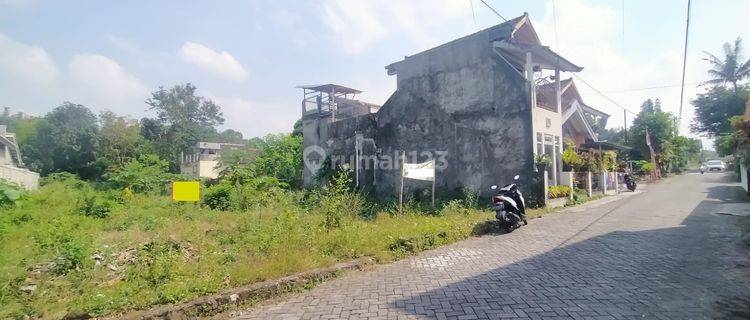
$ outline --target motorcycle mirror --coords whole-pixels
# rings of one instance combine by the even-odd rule
[[[490,188],[493,190],[497,189],[497,185],[492,185]]]
[[[517,180],[521,177],[519,175],[515,175],[514,178],[514,180]]]

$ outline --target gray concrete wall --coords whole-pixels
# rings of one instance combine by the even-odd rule
[[[39,174],[28,170],[23,168],[19,168],[11,165],[6,165],[0,164],[0,179],[8,181],[19,185],[23,187],[27,190],[34,190],[38,189],[39,181]]]
[[[533,171],[533,139],[528,87],[524,79],[495,55],[490,42],[498,31],[491,28],[409,57],[388,67],[397,73],[397,90],[375,115],[363,116],[330,123],[325,119],[310,118],[303,121],[304,147],[315,145],[325,148],[327,153],[353,159],[356,133],[361,133],[365,138],[373,138],[375,147],[365,152],[397,164],[378,162],[378,169],[372,172],[372,184],[381,196],[397,196],[400,184],[399,152],[407,151],[407,162],[412,163],[437,158],[438,165],[445,164],[437,172],[436,184],[440,193],[456,191],[465,186],[486,195],[490,193],[489,185],[511,183],[515,174],[521,175],[520,185],[523,191],[530,190]],[[406,180],[406,193],[419,189],[430,189],[430,182]],[[313,173],[306,169],[304,182],[311,186]]]
[[[322,118],[303,119],[303,150],[310,150],[309,147],[314,146],[318,146],[323,153],[321,154],[305,154],[307,161],[314,161],[323,162],[327,156],[333,160],[333,166],[349,163],[352,169],[354,169],[353,161],[354,162],[356,139],[357,134],[360,134],[363,138],[371,140],[374,136],[376,118],[376,114],[365,114],[357,116],[343,119],[332,122],[330,117]],[[309,166],[305,164],[304,175],[304,179],[305,185],[310,186],[315,184],[314,179],[317,173],[311,171]],[[374,155],[374,149],[368,146],[368,155]],[[363,173],[369,176],[374,176],[372,172]]]
[[[484,194],[489,194],[489,185],[510,183],[515,174],[523,176],[519,183],[525,190],[529,184],[533,168],[531,118],[529,107],[529,95],[525,80],[497,58],[491,48],[489,30],[481,32],[407,58],[393,66],[398,75],[398,89],[379,111],[376,142],[383,154],[392,154],[400,150],[418,153],[444,151],[447,167],[437,173],[436,185],[444,191],[467,186]],[[400,170],[379,170],[378,175],[378,191],[388,194],[398,189]],[[419,157],[407,162],[423,161],[427,159]],[[419,186],[425,184],[408,182],[407,185]]]

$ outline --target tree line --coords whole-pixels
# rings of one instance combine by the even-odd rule
[[[233,159],[264,163],[253,170],[260,174],[269,173],[293,185],[301,184],[301,174],[293,173],[294,169],[284,170],[285,166],[279,164],[295,156],[295,144],[301,145],[301,137],[287,134],[270,135],[260,138],[245,139],[241,133],[232,129],[218,130],[225,120],[220,105],[196,94],[196,87],[189,83],[174,86],[168,89],[160,87],[145,100],[146,109],[154,112],[156,116],[137,119],[107,111],[96,114],[87,106],[70,102],[64,102],[43,116],[30,116],[5,108],[0,116],[0,124],[7,124],[9,132],[15,132],[25,165],[43,176],[60,173],[69,173],[90,181],[108,181],[123,187],[148,190],[156,188],[164,180],[179,174],[179,156],[182,152],[190,153],[198,141],[241,143],[249,147],[234,155]]]
[[[706,61],[709,65],[707,72],[710,78],[700,84],[706,91],[698,94],[691,102],[695,112],[695,117],[689,128],[692,133],[714,138],[714,146],[719,156],[733,155],[742,150],[743,143],[747,143],[747,135],[740,132],[741,118],[744,113],[748,95],[748,85],[744,82],[750,75],[750,60],[744,60],[742,56],[742,40],[739,38],[723,45],[723,55],[717,55],[704,51]],[[646,130],[650,133],[654,150],[657,155],[657,162],[663,171],[681,171],[689,162],[704,161],[701,141],[678,135],[674,115],[662,110],[661,101],[649,99],[643,103],[631,126],[626,132],[623,128],[607,129],[595,127],[600,139],[608,140],[630,146],[632,149],[629,153],[630,158],[636,160],[649,160],[649,151],[645,141]]]

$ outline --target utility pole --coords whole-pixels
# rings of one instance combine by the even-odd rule
[[[624,121],[624,139],[626,144],[628,143],[628,139],[627,122],[627,110],[625,109],[623,109]]]
[[[688,43],[689,28],[690,14],[691,0],[688,0],[687,10],[686,27],[684,47],[683,62],[682,72],[681,91],[680,97],[679,116],[679,120],[677,124],[677,132],[679,136],[679,134],[682,117],[683,111],[684,90],[686,67],[686,63]]]

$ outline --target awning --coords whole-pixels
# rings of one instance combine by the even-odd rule
[[[510,43],[504,40],[493,41],[493,46],[501,50],[504,55],[511,61],[521,66],[525,64],[526,54],[529,51],[532,55],[532,60],[534,65],[538,65],[544,69],[553,70],[557,68],[561,71],[568,72],[580,72],[583,68],[576,65],[564,58],[545,46],[529,44]]]
[[[591,149],[599,150],[601,145],[601,150],[612,151],[627,151],[632,149],[632,148],[618,144],[610,142],[602,141],[589,141],[579,146],[580,148]]]
[[[353,94],[357,94],[362,93],[362,91],[340,85],[332,84],[322,84],[318,85],[306,85],[296,86],[299,88],[317,91],[328,93],[335,92],[333,93]]]

